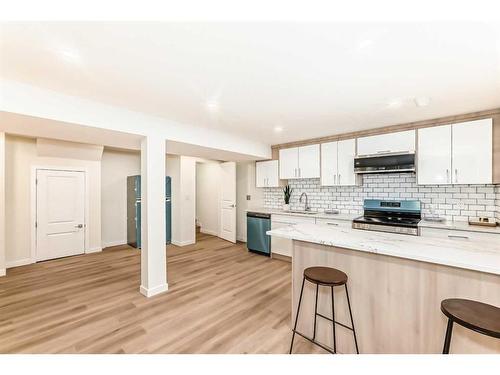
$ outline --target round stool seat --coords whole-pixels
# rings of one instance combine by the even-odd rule
[[[446,299],[441,302],[441,310],[446,316],[454,322],[474,331],[493,337],[500,338],[500,308],[487,304],[471,300],[463,299]]]
[[[313,283],[321,285],[330,286],[334,286],[343,285],[347,283],[348,278],[346,274],[340,270],[328,267],[309,267],[304,270],[304,275],[305,279]]]

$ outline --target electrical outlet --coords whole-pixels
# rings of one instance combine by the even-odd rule
[[[251,195],[246,195],[246,200],[249,201],[251,200]]]

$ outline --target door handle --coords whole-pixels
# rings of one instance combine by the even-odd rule
[[[76,227],[75,228],[81,229],[82,227],[83,229],[83,224],[79,224],[74,226]]]
[[[340,185],[341,178],[341,174],[338,174],[338,184]]]
[[[336,184],[337,174],[335,174],[334,177],[334,186]]]
[[[456,235],[448,235],[448,238],[453,239],[453,238],[458,239],[469,239],[469,237],[468,236]]]
[[[449,169],[446,169],[446,178],[447,176],[446,180],[448,184],[450,182],[449,175]]]
[[[231,204],[230,207],[230,208],[234,208],[237,206],[235,204]]]
[[[328,222],[327,221],[327,225],[338,226],[339,224],[338,223]]]
[[[301,168],[298,168],[298,172],[300,178],[301,176]]]
[[[458,183],[458,169],[455,169],[455,182]]]

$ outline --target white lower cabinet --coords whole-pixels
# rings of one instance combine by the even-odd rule
[[[351,228],[352,226],[352,221],[350,220],[329,219],[325,219],[319,218],[317,219],[316,220],[316,224],[323,224],[328,225],[334,227],[347,228]]]
[[[477,243],[479,249],[482,241],[484,243],[500,241],[500,234],[494,233],[488,233],[482,232],[461,230],[447,229],[443,229],[420,227],[420,235],[424,237],[429,237],[439,239],[447,239],[459,241],[469,241],[472,243]]]
[[[332,218],[320,218],[308,217],[292,216],[277,214],[273,214],[271,217],[271,229],[275,229],[302,223],[312,223],[330,225],[333,227],[341,227],[350,228],[352,224],[352,220],[343,220]],[[293,240],[271,236],[271,254],[276,254],[291,257],[293,248]]]
[[[271,229],[275,229],[297,224],[306,223],[315,223],[315,218],[301,217],[290,216],[284,215],[271,215]],[[291,257],[292,255],[293,244],[293,240],[275,237],[276,236],[271,236],[271,254],[276,254]]]

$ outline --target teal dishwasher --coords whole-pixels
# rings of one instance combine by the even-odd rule
[[[247,212],[247,246],[248,250],[257,253],[268,256],[272,255],[271,254],[271,241],[270,236],[265,233],[271,229],[271,215],[262,213],[252,212]]]

